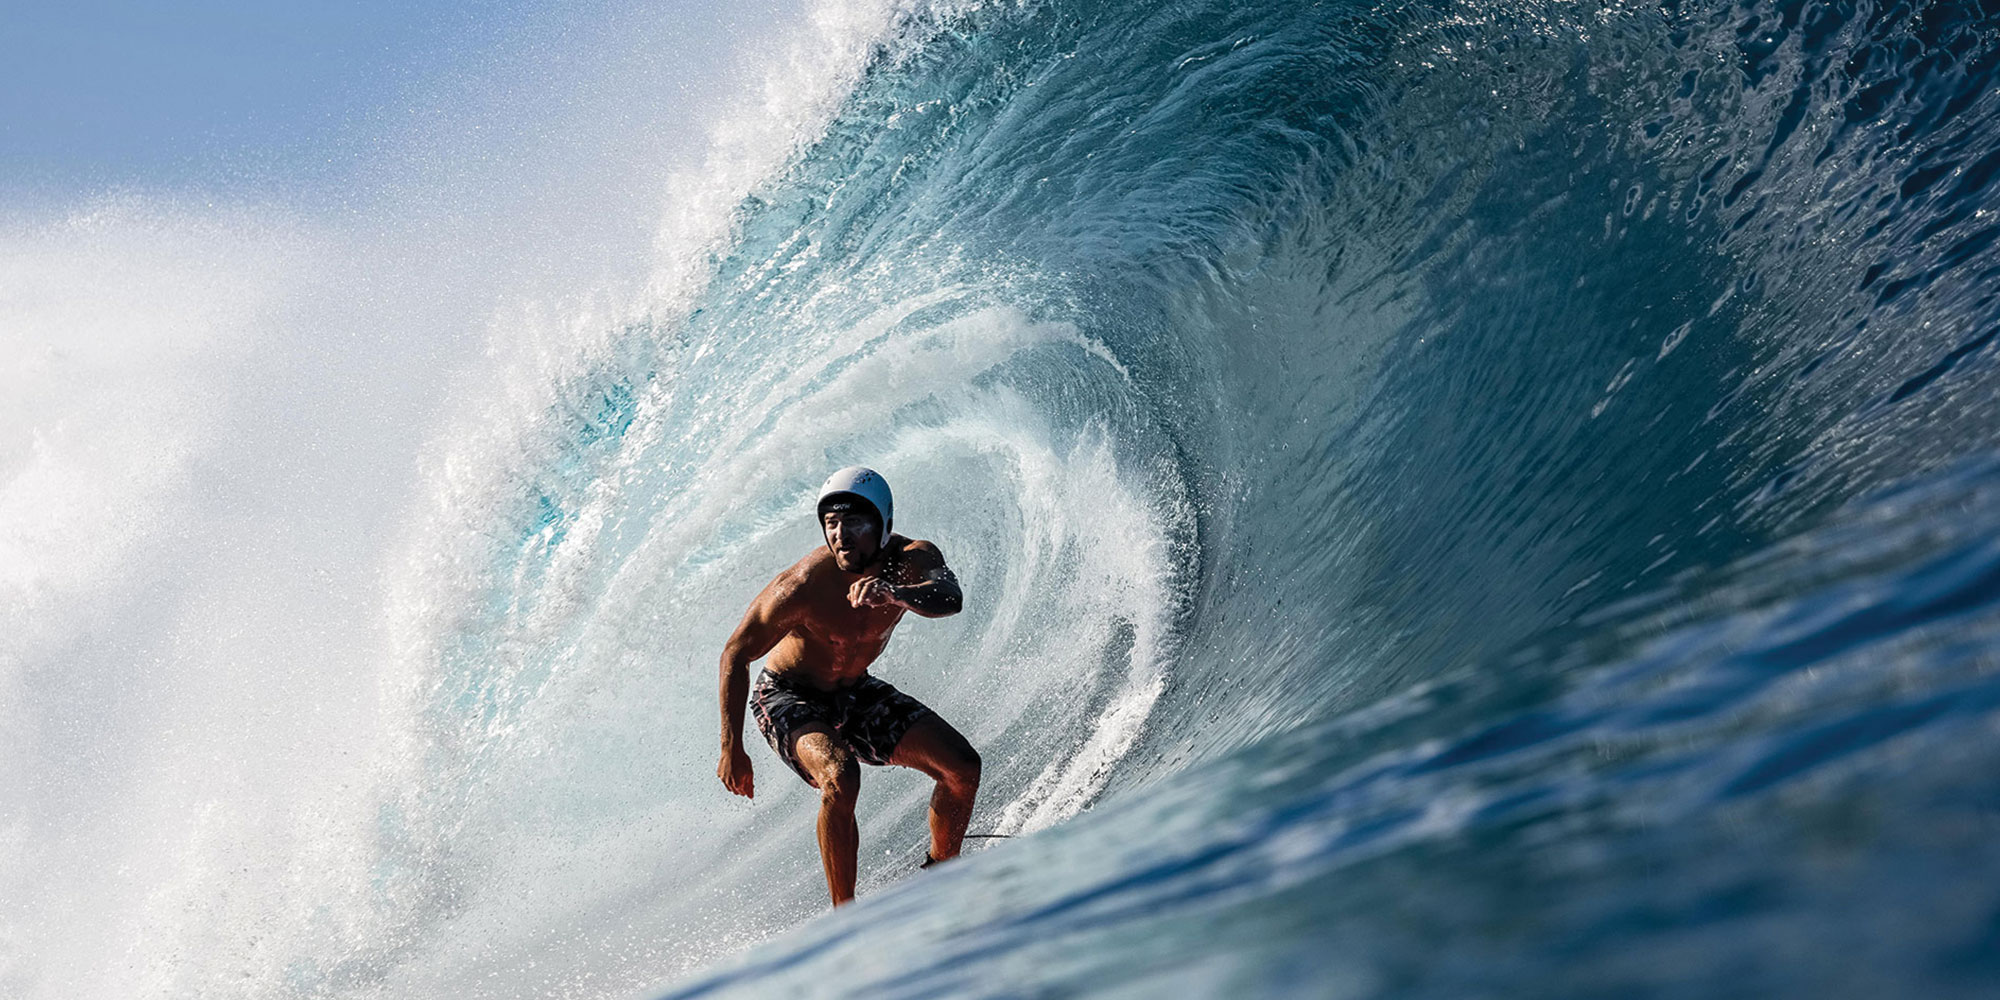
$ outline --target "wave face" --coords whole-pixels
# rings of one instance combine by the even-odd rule
[[[1033,3],[940,15],[927,35],[879,57],[822,138],[743,208],[742,230],[691,323],[645,333],[680,352],[648,363],[636,421],[608,452],[644,474],[612,517],[665,559],[640,573],[666,620],[721,618],[751,593],[746,567],[778,567],[810,538],[799,517],[820,470],[855,460],[882,467],[905,498],[904,529],[938,539],[975,595],[964,620],[908,625],[883,670],[959,720],[993,761],[978,824],[1018,834],[1102,802],[1086,816],[819,920],[674,994],[1045,995],[1166,989],[1223,995],[1977,992],[1995,971],[1996,625],[1995,302],[2000,23],[1981,7],[1754,2],[1668,5]],[[866,844],[914,851],[914,796],[898,786],[863,828]],[[770,823],[802,827],[808,807],[786,790]]]
[[[1372,4],[1056,1],[843,9],[774,169],[720,141],[714,183],[667,222],[646,308],[550,320],[444,423],[383,565],[381,657],[349,657],[371,727],[338,747],[360,765],[287,757],[297,800],[252,811],[268,857],[247,862],[226,808],[200,816],[188,860],[149,889],[130,963],[159,995],[254,996],[994,995],[1976,995],[2000,972],[2000,395],[1991,387],[2000,229],[2000,18],[1973,3]],[[715,658],[757,589],[817,543],[811,493],[830,469],[875,466],[895,487],[899,531],[937,541],[968,589],[965,614],[904,625],[876,670],[959,725],[987,761],[975,830],[1012,836],[919,878],[926,782],[889,768],[863,776],[861,901],[826,917],[807,789],[758,746],[755,803],[728,797],[715,779]],[[239,710],[271,726],[302,697],[291,689]],[[0,961],[0,982],[53,983]]]

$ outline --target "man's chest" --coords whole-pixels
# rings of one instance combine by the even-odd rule
[[[887,639],[904,613],[904,609],[894,605],[856,608],[852,605],[845,589],[836,594],[815,595],[799,628],[815,641],[832,646],[878,646]]]

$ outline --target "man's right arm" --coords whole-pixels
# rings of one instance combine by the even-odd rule
[[[744,617],[726,643],[721,656],[719,690],[722,722],[721,755],[717,774],[729,791],[749,798],[755,794],[750,760],[742,745],[742,733],[746,703],[749,691],[749,665],[768,653],[790,630],[786,605],[792,589],[788,571],[768,585],[751,604]]]

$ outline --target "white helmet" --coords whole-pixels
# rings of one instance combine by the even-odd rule
[[[871,506],[883,524],[883,543],[887,542],[893,521],[893,498],[888,484],[878,473],[865,467],[854,466],[841,469],[828,478],[820,490],[817,505],[817,513],[822,516],[830,509],[840,509],[842,504],[858,499]]]

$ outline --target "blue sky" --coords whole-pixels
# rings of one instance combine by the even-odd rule
[[[739,27],[718,5],[679,0],[640,6],[521,0],[10,0],[0,18],[0,191],[62,196],[122,186],[303,186],[343,175],[388,133],[414,128],[441,103],[467,103],[449,92],[469,77],[589,57],[592,34],[615,22],[642,19],[679,51],[659,53],[676,64],[647,74],[647,79],[668,90],[713,77]]]

